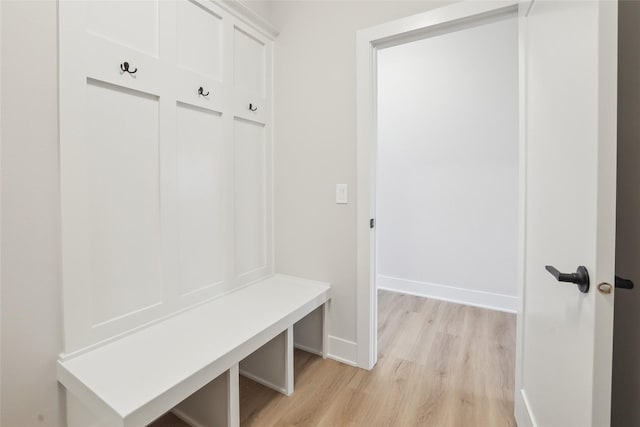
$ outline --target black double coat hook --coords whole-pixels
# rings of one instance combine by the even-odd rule
[[[130,68],[130,64],[126,61],[119,65],[123,73],[126,72],[130,74],[134,74],[137,72],[137,68],[131,71]]]

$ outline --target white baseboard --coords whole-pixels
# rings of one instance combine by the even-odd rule
[[[266,387],[274,390],[288,396],[286,389],[261,378],[241,369],[239,371],[240,375],[245,377]]]
[[[396,278],[382,275],[377,275],[377,289],[436,299],[495,310],[513,313],[517,313],[517,297],[487,292],[466,289],[443,285],[417,281]]]
[[[187,424],[192,427],[206,427],[195,420],[189,416],[177,407],[174,407],[170,412],[174,414],[179,419]]]
[[[334,360],[353,366],[357,366],[357,343],[333,336],[329,336],[329,349],[327,357]]]
[[[319,350],[300,344],[294,343],[294,348],[322,357],[323,357],[323,354],[321,350]]]
[[[536,427],[537,425],[534,420],[529,403],[525,391],[521,389],[520,392],[516,392],[515,405],[515,414],[517,425],[520,427]]]

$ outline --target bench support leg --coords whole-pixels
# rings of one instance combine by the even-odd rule
[[[288,396],[293,393],[294,387],[293,342],[293,327],[290,327],[240,362],[240,374],[267,387],[275,390]]]
[[[294,392],[294,343],[293,326],[290,326],[286,332],[286,345],[285,368],[286,374],[285,383],[286,395],[289,396]]]
[[[235,364],[229,371],[229,384],[228,415],[229,413],[228,422],[228,427],[240,427],[240,407],[239,400],[240,402],[239,389],[239,365]]]
[[[322,356],[324,360],[328,357],[329,345],[329,301],[322,305],[323,316],[322,335]]]
[[[236,365],[190,396],[178,405],[172,411],[174,414],[193,427],[239,427],[239,392],[238,365]]]

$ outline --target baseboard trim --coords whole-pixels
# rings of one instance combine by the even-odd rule
[[[173,408],[170,412],[173,414],[182,421],[192,427],[206,427],[196,421],[181,410],[177,408]]]
[[[294,348],[322,357],[323,357],[323,355],[322,351],[300,344],[294,343]]]
[[[516,422],[519,427],[537,427],[532,414],[529,402],[526,395],[525,391],[521,389],[520,391],[516,393],[515,405],[515,414]]]
[[[466,289],[424,282],[402,279],[381,275],[377,275],[377,289],[400,293],[430,298],[506,312],[513,313],[517,312],[518,301],[517,297],[487,292]]]
[[[288,396],[288,394],[285,388],[276,385],[268,381],[261,378],[241,369],[239,371],[240,375],[260,384],[266,387]]]
[[[334,336],[329,336],[329,349],[327,357],[342,363],[357,367],[357,343]]]

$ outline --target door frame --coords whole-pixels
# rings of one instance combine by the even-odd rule
[[[436,34],[441,34],[465,27],[476,20],[507,15],[519,16],[519,155],[518,262],[517,287],[518,291],[516,361],[522,350],[524,328],[522,318],[524,303],[525,214],[526,143],[524,129],[524,86],[523,22],[534,0],[515,0],[480,2],[469,0],[358,31],[356,41],[357,85],[357,363],[359,367],[370,370],[377,363],[377,313],[378,305],[375,279],[376,275],[376,228],[370,229],[370,219],[375,218],[376,198],[377,114],[377,50],[421,39]],[[516,412],[520,423],[533,424],[528,416],[525,400],[516,398]],[[516,364],[515,391],[521,390],[521,367]]]

